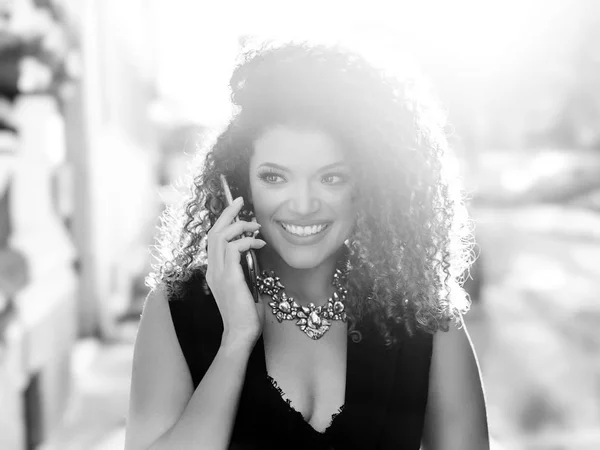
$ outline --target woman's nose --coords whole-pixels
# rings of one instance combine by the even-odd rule
[[[292,194],[289,203],[289,207],[290,211],[298,215],[305,216],[315,213],[320,209],[320,201],[311,188],[310,184],[306,183],[301,185],[300,184],[293,187]]]

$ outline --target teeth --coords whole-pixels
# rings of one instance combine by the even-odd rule
[[[325,224],[316,225],[303,227],[289,224],[281,223],[284,229],[292,234],[299,236],[304,236],[302,237],[313,235],[318,233],[325,229],[327,225]]]

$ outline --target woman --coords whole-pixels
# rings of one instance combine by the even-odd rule
[[[207,154],[203,166],[194,177],[191,192],[181,214],[167,217],[161,243],[163,257],[151,279],[152,290],[146,302],[136,339],[126,449],[200,448],[407,449],[481,450],[489,447],[484,397],[477,363],[460,315],[469,307],[457,278],[469,264],[469,232],[463,206],[446,161],[448,152],[440,126],[410,92],[411,85],[380,73],[359,56],[331,47],[290,44],[247,53],[231,77],[232,100],[239,110]],[[262,295],[255,304],[240,264],[241,252],[255,250],[262,273],[257,282]],[[219,176],[226,175],[236,201],[227,208]]]

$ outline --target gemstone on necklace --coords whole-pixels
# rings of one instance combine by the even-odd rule
[[[314,311],[310,313],[308,321],[308,325],[312,328],[317,328],[321,326],[321,319],[318,314]]]

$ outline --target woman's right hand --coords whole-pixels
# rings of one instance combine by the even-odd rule
[[[266,245],[265,241],[251,237],[237,238],[247,232],[253,233],[261,227],[258,223],[239,220],[234,222],[243,205],[243,199],[239,196],[229,207],[225,208],[208,233],[207,248],[208,259],[206,276],[206,280],[214,297],[222,318],[224,330],[221,345],[253,345],[261,334],[264,321],[264,309],[261,303],[255,303],[246,282],[240,262],[242,252],[251,249],[259,249]]]

